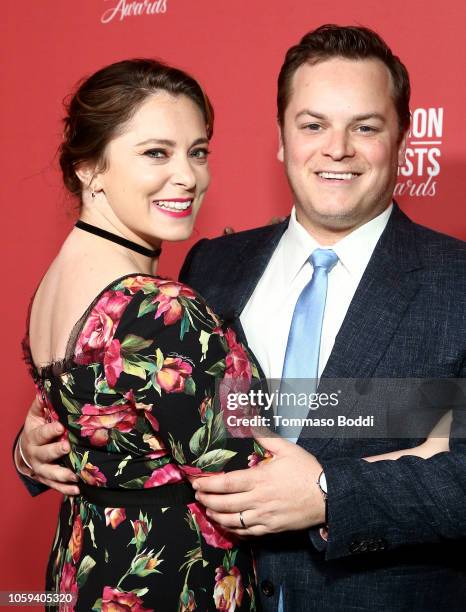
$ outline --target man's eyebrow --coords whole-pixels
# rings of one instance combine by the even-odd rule
[[[386,119],[381,113],[374,112],[356,115],[351,117],[351,121],[363,121],[371,119],[375,119],[379,120],[385,124]],[[298,113],[297,112],[296,119],[297,119],[303,116],[308,116],[323,120],[329,119],[326,115],[309,109],[304,109]]]
[[[353,117],[354,122],[355,121],[364,121],[370,119],[375,119],[379,120],[384,123],[385,123],[386,119],[382,114],[375,112],[371,112],[373,113],[369,113],[357,115]]]
[[[149,144],[155,144],[172,147],[175,147],[176,145],[175,141],[170,140],[166,139],[150,138],[136,144],[135,146],[141,146]],[[200,137],[193,142],[190,147],[195,146],[201,144],[208,144],[209,140],[205,137]]]
[[[309,109],[303,109],[296,115],[296,119],[300,118],[302,116],[309,116],[317,118],[323,120],[327,119],[327,118],[324,114],[313,111]]]

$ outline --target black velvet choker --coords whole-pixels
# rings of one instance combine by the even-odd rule
[[[75,227],[120,245],[145,256],[152,258],[158,257],[161,253],[162,249],[160,248],[152,250],[127,239],[95,226],[87,223],[79,219],[75,224]]]

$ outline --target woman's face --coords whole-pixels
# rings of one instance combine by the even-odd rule
[[[109,142],[105,150],[106,170],[95,177],[96,199],[91,202],[100,207],[110,223],[126,237],[133,240],[139,238],[151,245],[157,244],[161,240],[185,240],[191,235],[195,219],[210,181],[208,162],[208,141],[204,119],[200,109],[191,99],[184,95],[176,96],[162,91],[152,95],[145,101],[126,125],[122,133]]]

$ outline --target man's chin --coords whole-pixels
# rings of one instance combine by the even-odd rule
[[[361,215],[356,213],[356,211],[342,208],[336,208],[330,211],[328,210],[313,211],[312,214],[304,214],[297,209],[297,220],[305,227],[312,227],[325,229],[327,231],[334,231],[338,232],[348,230],[350,230],[361,223]]]
[[[347,204],[336,204],[331,207],[325,206],[320,207],[314,206],[313,211],[307,211],[296,205],[296,215],[299,222],[313,235],[313,229],[318,232],[321,231],[338,235],[349,233],[368,222],[383,212],[391,202],[386,203],[382,203],[369,209],[365,209]]]

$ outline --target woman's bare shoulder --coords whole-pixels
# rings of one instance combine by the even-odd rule
[[[101,257],[90,256],[87,252],[79,255],[63,248],[48,269],[41,282],[34,297],[31,312],[29,327],[30,346],[34,362],[39,365],[62,359],[65,355],[68,342],[74,327],[98,295],[115,281],[123,276],[140,273],[129,259],[118,253],[101,253]]]

